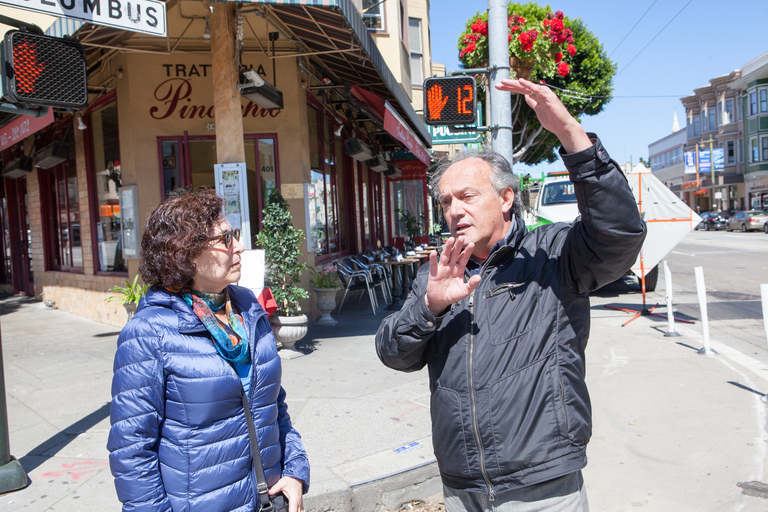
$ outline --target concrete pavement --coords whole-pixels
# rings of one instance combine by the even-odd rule
[[[761,496],[759,483],[765,480],[768,445],[766,406],[759,400],[768,390],[768,353],[760,319],[748,313],[735,324],[721,325],[734,319],[711,320],[713,347],[720,353],[711,357],[699,355],[702,325],[679,326],[680,338],[665,338],[666,321],[655,317],[642,317],[621,328],[627,313],[605,309],[604,304],[642,306],[641,295],[625,284],[615,285],[592,298],[592,331],[588,352],[588,378],[594,409],[594,429],[585,476],[592,511],[763,511],[768,509],[768,492]],[[386,310],[373,315],[365,297],[361,303],[347,302],[336,327],[311,326],[308,336],[298,343],[299,357],[283,351],[283,381],[293,422],[302,435],[310,457],[313,483],[304,503],[308,511],[381,511],[407,501],[440,493],[441,486],[431,447],[427,372],[407,374],[390,371],[377,360],[372,337]],[[2,511],[120,511],[107,462],[108,405],[117,330],[22,298],[0,300],[0,317],[12,454],[22,461],[31,483],[26,489],[0,495]],[[662,282],[657,292],[648,295],[648,305],[664,301]],[[692,303],[685,290],[674,290],[681,302]],[[741,494],[745,487],[758,496]]]

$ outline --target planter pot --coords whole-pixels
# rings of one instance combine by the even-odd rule
[[[317,297],[317,306],[322,315],[319,319],[314,322],[317,325],[323,325],[330,326],[335,325],[339,322],[331,317],[331,312],[336,308],[336,297],[338,288],[312,288]]]
[[[274,336],[278,342],[282,343],[283,349],[294,350],[295,342],[299,340],[305,336],[308,330],[307,324],[308,320],[307,315],[291,316],[283,316],[273,315],[270,319]]]
[[[127,313],[127,317],[129,321],[136,312],[137,308],[137,304],[135,303],[124,303],[123,305]]]

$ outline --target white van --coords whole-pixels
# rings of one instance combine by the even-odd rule
[[[563,222],[570,224],[579,216],[578,206],[573,183],[571,182],[567,171],[548,173],[540,187],[533,210],[533,223],[529,224],[528,229],[532,230],[539,226],[550,223]]]

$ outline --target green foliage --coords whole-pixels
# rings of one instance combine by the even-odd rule
[[[613,91],[613,80],[616,70],[615,64],[608,58],[603,46],[596,36],[588,30],[580,18],[570,18],[565,16],[563,20],[565,26],[571,30],[576,51],[573,56],[567,55],[563,57],[568,59],[570,71],[566,76],[561,76],[557,73],[550,74],[551,68],[547,69],[540,65],[534,65],[530,81],[537,82],[543,80],[551,86],[571,114],[578,120],[584,115],[592,116],[600,113],[611,100]],[[512,110],[513,138],[515,161],[533,165],[543,162],[553,162],[557,160],[557,151],[560,145],[555,135],[545,130],[540,130],[541,126],[533,110],[529,108],[521,94],[512,96]],[[510,3],[508,8],[510,13],[520,14],[532,19],[539,17],[550,10],[549,6],[541,7],[533,3],[521,4]],[[475,58],[487,64],[488,58],[487,42],[482,47],[478,41]],[[467,22],[468,31],[472,23],[483,15],[477,14]],[[477,101],[483,101],[485,93],[479,92]],[[458,48],[462,49],[465,45],[460,38]]]
[[[310,297],[307,290],[298,285],[302,273],[307,265],[298,261],[301,253],[301,244],[305,237],[303,231],[294,227],[288,205],[277,189],[273,189],[267,205],[263,211],[263,228],[256,237],[256,244],[265,250],[266,272],[266,283],[271,289],[278,307],[277,314],[284,316],[298,315],[301,311],[300,300]]]
[[[105,300],[107,302],[116,302],[121,305],[129,303],[138,304],[141,298],[145,295],[149,288],[149,285],[139,284],[138,281],[139,277],[137,274],[134,278],[133,282],[126,280],[126,281],[124,286],[117,285],[112,287],[109,291],[117,295],[108,296]]]

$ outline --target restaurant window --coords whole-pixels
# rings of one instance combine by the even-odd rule
[[[128,273],[126,263],[122,256],[121,219],[118,196],[118,190],[122,185],[117,104],[114,99],[90,113],[87,124],[90,137],[89,172],[93,192],[92,227],[94,235],[94,266],[96,271]]]
[[[308,125],[310,168],[310,182],[308,204],[313,248],[316,257],[334,256],[349,252],[349,237],[348,206],[340,197],[345,197],[346,181],[344,170],[344,157],[341,139],[333,132],[339,128],[335,123],[334,117],[324,111],[321,107],[308,104]]]
[[[192,188],[207,187],[215,188],[215,179],[214,166],[217,162],[216,149],[216,140],[214,136],[184,136],[180,137],[158,137],[158,149],[160,161],[160,171],[163,195],[167,199],[175,189],[191,186]],[[259,232],[263,215],[263,209],[272,190],[279,187],[279,173],[277,139],[275,134],[244,134],[244,147],[248,192],[248,200],[252,241]]]
[[[424,81],[423,64],[423,57],[421,31],[421,20],[416,18],[409,18],[408,34],[408,38],[410,50],[410,58],[412,85],[421,87]]]
[[[404,218],[406,215],[411,215],[417,218],[423,227],[424,199],[424,194],[423,190],[424,184],[423,180],[419,179],[417,180],[397,180],[391,182],[391,194],[395,219],[393,224],[395,237],[403,237],[407,235],[405,228],[406,224]]]
[[[80,271],[83,267],[83,260],[79,196],[74,149],[75,147],[70,121],[66,132],[62,139],[69,147],[69,153],[65,161],[48,169],[40,169],[38,173],[40,181],[40,190],[43,219],[44,247],[46,259],[46,268],[50,270],[63,271]]]
[[[385,3],[380,0],[363,0],[363,19],[366,26],[369,30],[380,31],[385,31],[384,12],[384,7]]]

